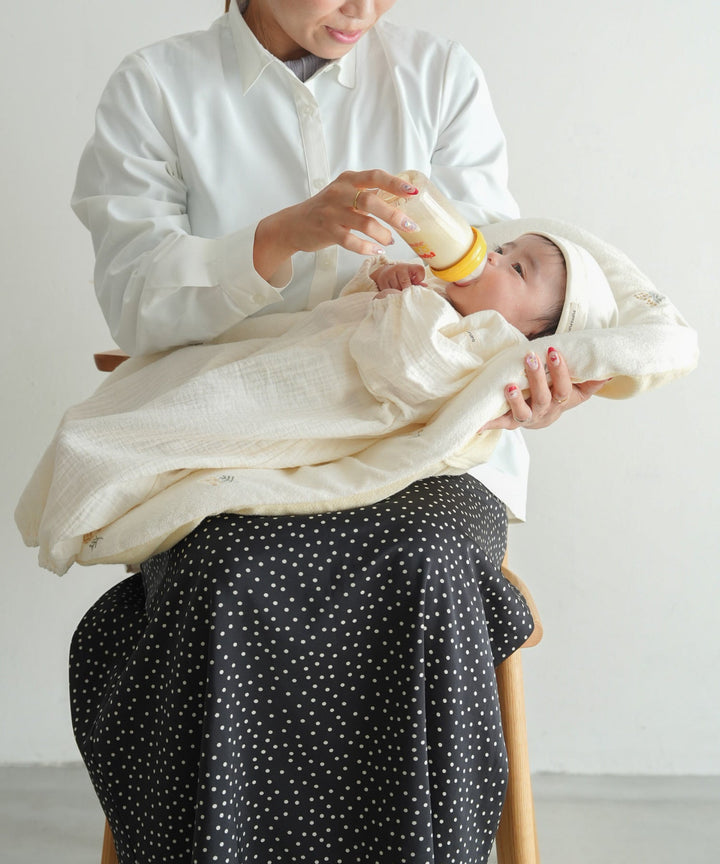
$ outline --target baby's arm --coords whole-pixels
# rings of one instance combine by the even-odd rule
[[[422,264],[402,262],[395,264],[382,264],[370,273],[370,277],[375,283],[379,291],[374,299],[380,299],[390,293],[398,293],[412,285],[425,285],[424,278],[426,274],[425,268]]]

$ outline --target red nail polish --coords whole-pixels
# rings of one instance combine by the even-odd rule
[[[550,362],[554,365],[559,365],[560,360],[557,351],[553,346],[548,349],[548,358]]]
[[[517,396],[519,394],[519,390],[517,386],[513,384],[511,384],[506,388],[507,394],[513,397]]]

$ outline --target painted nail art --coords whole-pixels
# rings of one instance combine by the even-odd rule
[[[418,189],[414,186],[408,184],[404,184],[403,189],[407,194],[414,195],[418,194]]]
[[[532,353],[526,354],[525,361],[528,367],[533,370],[537,370],[539,367],[539,360],[536,354]]]
[[[550,363],[554,366],[558,366],[560,362],[560,359],[556,349],[551,346],[548,350],[548,359]]]
[[[402,223],[402,229],[406,231],[418,231],[418,225],[411,220],[406,218]]]

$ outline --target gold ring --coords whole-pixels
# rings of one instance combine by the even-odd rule
[[[553,402],[554,400],[557,404],[561,405],[568,401],[569,397],[570,396],[562,397],[564,398],[559,398],[555,396],[553,396]]]
[[[353,210],[357,210],[357,205],[359,197],[362,191],[363,191],[362,188],[359,188],[356,193],[353,204]]]

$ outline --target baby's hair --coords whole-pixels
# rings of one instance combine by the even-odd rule
[[[533,323],[538,327],[530,333],[526,334],[528,339],[532,340],[555,334],[558,327],[564,306],[565,287],[563,289],[563,299],[549,307],[544,314],[535,319]],[[553,249],[562,263],[565,286],[567,282],[567,267],[563,253],[557,245],[550,239],[541,235],[535,235]]]
[[[558,327],[564,306],[564,302],[559,302],[553,306],[544,314],[533,321],[540,328],[528,334],[527,338],[531,340],[537,339],[555,334]]]

